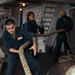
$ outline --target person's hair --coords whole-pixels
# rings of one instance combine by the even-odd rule
[[[66,12],[63,8],[60,12],[61,14],[61,12],[65,14],[66,17]]]
[[[35,13],[31,11],[29,12],[28,12],[27,16],[27,20],[29,20],[29,16]]]
[[[8,19],[7,21],[6,19],[5,25],[15,24],[14,20],[10,19]]]

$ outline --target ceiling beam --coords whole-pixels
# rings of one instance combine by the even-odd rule
[[[47,1],[58,2],[64,3],[75,4],[75,0],[44,0]]]

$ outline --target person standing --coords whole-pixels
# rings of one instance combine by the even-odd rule
[[[28,11],[27,17],[27,21],[24,25],[23,23],[23,30],[24,28],[26,32],[34,33],[35,35],[39,35],[39,34],[37,30],[37,24],[35,20],[35,16],[34,12],[30,11],[29,13]],[[38,58],[38,51],[35,57],[37,60]],[[30,45],[30,48],[33,44],[32,42]],[[31,54],[33,54],[32,50],[33,51],[32,49]],[[38,40],[38,39],[37,38],[37,40]],[[37,43],[37,45],[38,45],[38,44]]]
[[[54,47],[54,51],[53,54],[54,52],[56,59],[59,54],[60,54],[62,42],[64,43],[64,50],[65,48],[64,52],[66,55],[67,51],[67,50],[71,49],[70,48],[68,44],[66,33],[66,31],[69,35],[70,37],[70,32],[73,28],[73,24],[72,19],[68,16],[66,15],[66,11],[65,10],[61,10],[60,13],[60,19],[59,17],[56,23],[56,30],[60,30],[61,29],[65,32],[61,32],[57,33],[56,42],[55,49]]]

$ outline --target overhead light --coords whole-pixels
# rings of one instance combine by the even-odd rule
[[[20,8],[20,11],[22,11],[22,8]]]
[[[21,4],[24,6],[25,6],[25,3]]]

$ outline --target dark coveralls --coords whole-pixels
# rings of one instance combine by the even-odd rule
[[[39,30],[40,34],[44,34],[44,27],[42,26],[37,26],[37,24],[35,20],[32,22],[29,20],[27,22],[27,29],[28,31],[34,33],[35,35],[37,31],[38,33],[37,28]]]
[[[20,59],[19,60],[19,55],[18,54],[9,52],[10,47],[11,48],[15,48],[14,49],[18,50],[20,46],[26,42],[27,40],[32,39],[35,35],[32,33],[25,33],[25,31],[19,28],[17,29],[16,27],[16,31],[15,38],[12,37],[11,34],[10,34],[5,30],[2,36],[3,42],[6,47],[6,48],[8,52],[8,60],[7,64],[8,62],[7,68],[8,66],[7,73],[6,75],[13,75],[13,73],[15,69],[15,67],[17,63]],[[40,65],[39,63],[30,53],[29,47],[26,47],[24,53],[27,61],[31,70],[34,74],[32,75],[42,75]],[[23,37],[23,39],[19,40],[18,39],[19,37]]]
[[[26,26],[27,24],[27,29],[28,31],[34,33],[35,35],[37,31],[38,33],[37,29],[37,25],[35,21],[31,22],[32,21],[28,20]]]
[[[28,31],[34,33],[35,35],[37,31],[38,33],[37,28],[39,30],[40,34],[44,34],[44,30],[45,30],[43,26],[37,26],[37,24],[35,20],[32,22],[29,20],[28,19],[27,23],[25,23],[21,25],[21,29],[25,29],[25,31]]]
[[[32,23],[29,19],[26,24],[24,26],[25,31],[36,34],[38,32],[37,29],[37,25],[35,19]],[[37,60],[38,58],[38,52],[35,57]],[[29,46],[31,47],[33,44],[32,42]],[[33,54],[33,50],[31,50],[32,56]]]
[[[60,53],[62,42],[64,43],[64,48],[65,48],[64,52],[66,53],[68,49],[69,50],[70,49],[68,43],[66,35],[66,32],[61,32],[57,33],[56,41],[56,45],[54,49],[54,54],[56,54],[56,55],[60,54]],[[56,30],[63,29],[67,31],[70,36],[70,29],[71,31],[73,27],[73,23],[71,18],[67,16],[63,17],[65,18],[60,17],[57,21],[56,26]]]

